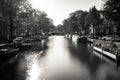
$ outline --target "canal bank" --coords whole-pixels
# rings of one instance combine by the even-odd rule
[[[117,63],[115,64],[120,64],[120,42],[115,42],[102,40],[92,39],[88,38],[89,41],[92,42],[93,46],[93,49],[102,55],[103,55],[115,61]]]

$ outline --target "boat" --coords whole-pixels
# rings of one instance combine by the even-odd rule
[[[80,37],[77,39],[77,43],[87,44],[88,41],[86,37]]]
[[[98,52],[114,60],[116,60],[116,55],[110,52],[103,50],[103,49],[96,46],[93,46],[93,49]]]
[[[0,48],[0,64],[1,64],[9,60],[15,56],[19,53],[19,48],[15,48],[14,49],[13,44],[3,44],[5,45],[1,45]]]
[[[98,45],[94,43],[93,45],[93,49],[98,52],[101,53],[101,54],[106,56],[114,60],[115,60],[115,61],[120,63],[120,43],[118,42],[110,42],[112,43],[105,42],[104,45],[103,42],[101,43],[98,42],[99,44],[103,44],[102,45],[98,46]],[[97,42],[96,42],[96,43],[97,43]]]

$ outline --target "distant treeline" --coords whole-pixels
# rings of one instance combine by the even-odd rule
[[[93,7],[89,9],[89,11],[78,10],[74,12],[69,15],[69,18],[68,18],[63,21],[63,25],[58,25],[59,29],[60,30],[67,33],[78,33],[80,35],[87,35],[96,36],[111,35],[120,35],[120,19],[119,21],[120,17],[120,0],[107,0],[104,4],[102,9],[101,10],[97,10],[95,6],[93,6]]]

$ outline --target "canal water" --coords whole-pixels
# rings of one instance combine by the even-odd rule
[[[120,70],[116,68],[116,63],[113,61],[103,56],[98,53],[93,51],[92,46],[91,44],[85,45],[86,44],[77,43],[77,37],[74,36],[72,39],[67,38],[63,36],[51,36],[47,39],[49,40],[44,40],[40,42],[35,42],[33,47],[29,50],[19,53],[19,54],[9,61],[3,64],[0,68],[0,80],[120,80]]]

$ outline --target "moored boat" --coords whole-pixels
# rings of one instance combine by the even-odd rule
[[[1,46],[0,47],[0,64],[1,64],[9,60],[13,57],[17,55],[19,52],[19,48],[14,48],[13,44],[6,44]]]
[[[86,37],[79,37],[77,40],[78,43],[87,44],[88,41]]]

